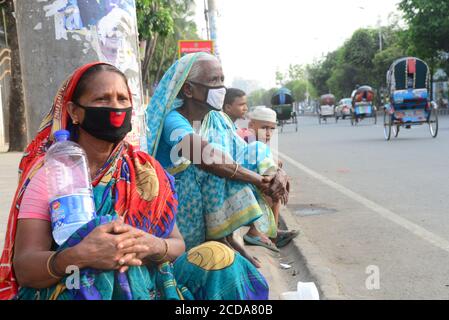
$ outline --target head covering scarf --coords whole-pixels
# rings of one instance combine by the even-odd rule
[[[115,148],[109,158],[92,183],[95,189],[95,203],[98,215],[114,215],[124,217],[126,223],[160,237],[168,237],[174,226],[177,203],[176,197],[172,191],[173,187],[171,179],[156,161],[145,153],[137,151],[129,144],[122,140]],[[11,299],[16,295],[18,288],[12,264],[14,244],[20,207],[24,192],[32,177],[43,164],[45,153],[54,141],[53,135],[56,130],[65,129],[74,132],[67,108],[67,103],[72,100],[73,94],[81,78],[87,70],[94,66],[107,63],[95,62],[83,66],[74,72],[63,84],[58,91],[50,111],[44,119],[34,140],[28,145],[19,166],[19,184],[11,207],[4,247],[0,262],[0,299]]]
[[[166,116],[171,111],[182,106],[183,101],[177,97],[190,72],[194,63],[199,58],[209,54],[202,52],[197,53],[187,54],[175,62],[164,75],[154,93],[146,110],[146,130],[148,153],[155,156],[163,128],[163,124]]]

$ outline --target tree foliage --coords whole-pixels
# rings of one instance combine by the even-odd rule
[[[142,67],[142,74],[144,87],[151,90],[158,82],[163,75],[164,71],[168,68],[176,57],[177,53],[178,40],[187,39],[198,39],[196,25],[193,21],[194,12],[191,10],[195,0],[138,0],[136,4],[139,35],[139,39],[143,48]]]
[[[399,29],[396,21],[389,26],[378,29],[359,29],[338,49],[328,54],[325,59],[307,67],[311,82],[317,90],[318,94],[333,93],[339,99],[350,96],[356,85],[369,85],[378,91],[378,97],[380,97],[381,89],[386,87],[386,79],[385,75],[389,67],[393,61],[405,55],[407,46],[404,43],[404,31]],[[379,40],[379,30],[382,34],[383,51],[380,51]]]
[[[287,71],[284,73],[278,70],[275,74],[276,83],[279,88],[272,88],[268,90],[260,89],[253,92],[248,96],[248,101],[250,106],[262,105],[271,106],[271,99],[274,93],[281,87],[285,87],[290,89],[295,99],[295,101],[300,102],[307,99],[307,92],[312,97],[316,97],[316,91],[313,85],[307,78],[307,69],[304,65],[290,64]]]
[[[408,22],[407,39],[410,47],[410,53],[418,56],[428,61],[432,67],[443,66],[449,74],[448,54],[449,50],[449,1],[445,0],[402,0],[399,5],[404,14],[404,19]]]

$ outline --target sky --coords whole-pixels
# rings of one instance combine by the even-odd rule
[[[396,6],[399,0],[245,0],[216,0],[219,13],[217,41],[219,54],[222,62],[226,79],[226,85],[230,86],[235,78],[258,81],[262,87],[267,89],[275,86],[275,74],[277,70],[285,72],[290,64],[308,64],[341,46],[359,27],[376,27],[380,18],[382,26],[388,24],[388,17],[390,13],[399,13]],[[205,39],[207,38],[204,15],[204,0],[196,0],[196,21],[200,35]]]

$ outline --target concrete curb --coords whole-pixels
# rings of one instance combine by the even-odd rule
[[[297,252],[305,269],[306,269],[317,286],[317,287],[320,292],[320,300],[345,300],[349,298],[343,295],[338,284],[338,282],[332,270],[326,267],[319,251],[316,246],[311,243],[300,229],[300,235],[293,240],[292,244]],[[298,228],[298,222],[296,222],[293,215],[289,209],[283,208],[280,218],[285,224],[290,229]]]

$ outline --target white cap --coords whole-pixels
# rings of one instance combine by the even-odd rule
[[[275,111],[269,108],[262,106],[258,106],[260,107],[256,107],[253,111],[248,114],[249,119],[254,120],[265,121],[275,123],[277,122],[277,115]]]

